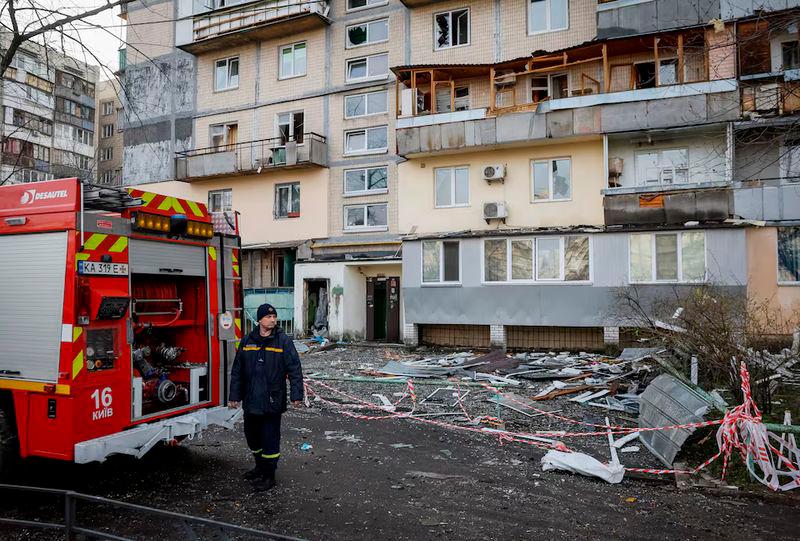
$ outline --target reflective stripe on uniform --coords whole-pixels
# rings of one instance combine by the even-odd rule
[[[267,459],[271,459],[278,458],[280,457],[280,453],[277,453],[273,454],[262,454],[261,457]]]
[[[252,450],[250,451],[254,454],[258,454],[262,452],[263,450],[264,449],[260,449],[256,450]]]

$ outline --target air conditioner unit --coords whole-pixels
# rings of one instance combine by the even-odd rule
[[[501,201],[496,202],[488,202],[484,203],[483,208],[484,219],[487,221],[494,219],[500,219],[504,220],[508,217],[506,203]]]
[[[488,165],[484,167],[483,172],[483,176],[485,180],[489,181],[498,180],[503,181],[506,175],[506,169],[505,165],[498,164],[496,165]]]

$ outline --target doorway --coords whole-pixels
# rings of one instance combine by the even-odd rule
[[[309,336],[314,335],[327,336],[328,330],[328,280],[305,280],[305,293],[303,319],[304,323],[304,327],[303,331]]]
[[[367,329],[367,340],[373,341],[398,342],[400,334],[399,299],[399,277],[379,277],[367,277],[366,311]]]

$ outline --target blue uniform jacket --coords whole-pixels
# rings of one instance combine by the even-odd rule
[[[298,354],[290,337],[277,326],[269,337],[261,337],[258,326],[247,336],[242,341],[235,357],[231,373],[229,401],[241,402],[245,412],[257,415],[284,413],[287,408],[287,388],[286,381],[287,375],[290,383],[292,401],[303,401],[304,394],[302,370]]]

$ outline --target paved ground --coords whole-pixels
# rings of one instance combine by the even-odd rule
[[[539,461],[544,451],[516,444],[501,446],[492,439],[398,420],[360,421],[315,407],[288,413],[284,418],[284,438],[278,488],[267,494],[254,493],[238,475],[252,464],[240,431],[211,430],[200,439],[179,447],[155,449],[142,460],[116,456],[103,464],[80,466],[33,460],[19,468],[14,483],[63,488],[315,540],[482,539],[678,539],[797,539],[800,520],[800,501],[796,498],[726,498],[695,491],[678,491],[672,482],[659,483],[627,478],[619,485],[557,472],[542,472]],[[100,508],[85,508],[78,515],[83,524],[113,526],[117,533],[143,539],[189,539],[177,525],[147,518],[139,513],[121,514]],[[5,493],[0,498],[0,514],[47,520],[58,518],[61,505],[42,497],[9,499]],[[0,539],[53,539],[52,535],[0,529]],[[311,451],[301,451],[303,442],[312,445]]]

